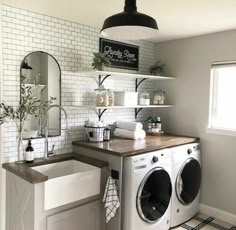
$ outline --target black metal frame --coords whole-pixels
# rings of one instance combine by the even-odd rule
[[[136,79],[135,84],[135,92],[139,91],[138,90],[138,88],[143,81],[147,80],[147,78],[144,78],[139,81],[138,80],[140,79]]]
[[[112,62],[110,67],[115,68],[121,69],[132,70],[139,71],[139,67],[140,57],[139,59],[140,51],[140,47],[136,45],[131,44],[117,41],[113,40],[112,40],[105,38],[100,37],[99,42],[99,52],[102,52],[103,54],[102,45],[103,47],[103,42],[109,42],[117,45],[124,46],[137,49],[138,54],[137,55],[137,59],[138,59],[137,63],[137,67],[131,67],[124,65],[125,66],[121,65],[117,65],[113,63]]]
[[[42,51],[38,50],[40,51],[35,51],[31,52],[25,56],[21,63],[20,68],[20,79],[22,75],[22,68],[26,59],[32,54],[35,53],[41,53],[46,54],[54,59],[57,64],[59,69],[59,83],[60,85],[59,90],[60,104],[59,104],[61,107],[61,77],[62,73],[60,65],[56,58],[50,54],[46,52],[41,50]],[[59,129],[59,135],[52,136],[54,137],[61,136],[61,121],[59,125],[60,126]],[[40,137],[33,138],[36,139],[45,138],[42,136],[38,136]],[[20,87],[20,103],[21,101],[21,85]],[[60,122],[61,120],[61,114],[60,112],[59,116]],[[24,139],[26,140],[29,138]]]
[[[100,88],[104,82],[107,78],[111,76],[112,75],[106,75],[103,79],[101,74],[100,76],[99,74],[98,85]]]
[[[138,92],[138,88],[140,85],[140,84],[146,80],[148,79],[146,78],[144,78],[140,80],[136,78],[135,83],[135,91]],[[137,119],[137,115],[138,117],[139,112],[143,110],[143,108],[135,108],[135,119]]]
[[[139,113],[143,108],[135,108],[135,118],[136,120]]]
[[[105,111],[106,113],[107,109],[103,109],[102,111],[102,109],[98,109],[98,112],[97,113],[99,121],[100,121]]]

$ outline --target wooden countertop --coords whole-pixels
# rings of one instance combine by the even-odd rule
[[[162,136],[147,136],[146,139],[142,140],[136,140],[116,138],[113,139],[109,142],[94,143],[90,142],[82,141],[76,141],[72,143],[75,146],[81,147],[102,152],[118,156],[129,156],[136,155],[152,151],[178,146],[199,141],[200,139],[196,137],[190,137],[174,135],[166,135]]]
[[[7,170],[25,180],[33,184],[41,183],[47,181],[48,177],[32,169],[31,167],[48,164],[70,160],[74,159],[100,168],[107,167],[109,163],[93,158],[74,153],[68,153],[66,154],[60,154],[52,156],[51,155],[48,159],[40,158],[35,159],[33,163],[29,164],[24,163],[22,164],[10,163],[6,163],[2,165],[3,168]]]

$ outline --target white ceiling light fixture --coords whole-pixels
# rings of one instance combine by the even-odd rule
[[[105,20],[101,32],[102,36],[116,39],[125,40],[140,40],[152,38],[157,35],[158,28],[157,23],[155,19],[147,15],[137,12],[136,0],[125,0],[125,4],[124,11],[120,13],[114,15],[110,17]]]

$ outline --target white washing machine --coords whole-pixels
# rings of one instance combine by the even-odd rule
[[[123,225],[122,230],[136,230],[140,229],[145,230],[154,230],[158,229],[165,230],[169,229],[170,225],[171,197],[172,192],[171,175],[171,151],[167,149],[130,157],[124,158],[123,177],[122,220]]]
[[[171,219],[171,227],[177,226],[185,222],[193,217],[199,210],[199,198],[200,194],[201,174],[201,167],[200,144],[198,143],[194,143],[172,148],[172,163],[173,167],[172,170],[173,180],[172,187],[173,191],[172,196]]]

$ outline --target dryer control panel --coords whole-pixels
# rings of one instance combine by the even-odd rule
[[[200,150],[200,145],[198,144],[194,145],[190,145],[187,150],[187,154],[189,155],[195,152]]]
[[[173,148],[172,149],[172,156],[173,162],[174,164],[179,162],[183,162],[184,160],[189,158],[190,157],[196,158],[200,160],[200,144],[198,143],[191,143],[193,144],[188,144],[180,146]]]

